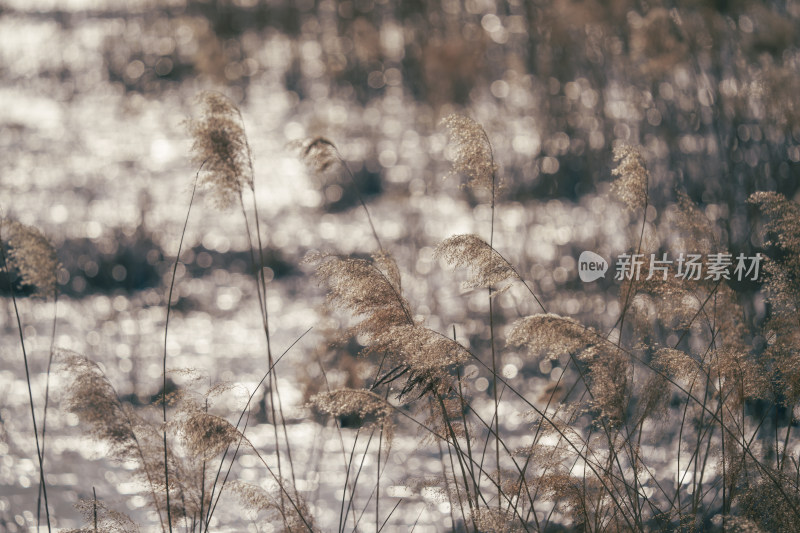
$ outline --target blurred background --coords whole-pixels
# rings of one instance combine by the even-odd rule
[[[58,313],[55,343],[99,361],[124,400],[145,407],[159,393],[166,292],[194,177],[186,121],[198,115],[196,95],[205,90],[221,91],[240,107],[255,158],[256,190],[267,252],[272,339],[281,352],[309,327],[316,328],[287,355],[279,386],[298,438],[326,431],[324,424],[308,420],[302,404],[318,389],[320,375],[309,362],[322,357],[335,385],[356,385],[369,363],[356,357],[357,339],[330,345],[327,332],[347,324],[346,318],[320,310],[324,295],[301,260],[310,249],[365,256],[377,250],[351,182],[341,174],[311,175],[289,143],[320,134],[338,145],[370,210],[382,241],[398,260],[409,301],[430,328],[448,332],[454,323],[465,343],[479,347],[487,340],[485,294],[460,289],[461,275],[433,260],[433,246],[452,234],[474,232],[488,239],[488,202],[459,187],[460,176],[447,177],[453,153],[440,120],[452,112],[466,114],[485,126],[505,185],[498,209],[495,245],[531,281],[550,311],[610,329],[619,313],[618,287],[612,279],[584,285],[577,279],[576,260],[584,249],[609,258],[629,248],[629,213],[609,197],[613,147],[623,143],[642,145],[652,177],[647,221],[659,229],[674,206],[677,190],[686,192],[714,226],[719,242],[733,253],[751,253],[759,247],[746,197],[758,190],[776,190],[796,200],[800,171],[800,1],[456,0],[394,2],[387,0],[0,0],[0,206],[2,214],[41,228],[55,243],[61,264],[58,302],[20,298],[38,413],[42,409],[53,313]],[[234,413],[265,370],[264,345],[241,212],[216,210],[201,197],[193,209],[179,266],[168,350],[170,367],[194,367],[208,385],[227,379],[239,385],[220,407]],[[54,374],[48,429],[48,484],[58,526],[77,526],[80,517],[72,505],[96,486],[99,498],[135,516],[146,503],[126,476],[127,466],[106,463],[103,446],[87,444],[75,417],[58,410],[60,377]],[[35,524],[37,481],[24,375],[13,316],[4,310],[0,362],[0,530],[21,531]],[[398,470],[386,473],[420,513],[419,530],[446,530],[450,518],[440,501],[406,488],[404,474],[439,472],[438,455],[417,450],[416,436],[396,443]],[[558,376],[551,367],[505,350],[503,372],[536,397]],[[336,521],[338,504],[321,462],[304,476],[320,524]],[[499,299],[500,325],[540,308],[514,288]],[[764,315],[753,286],[742,286],[753,325]],[[253,439],[270,446],[264,412],[253,429]],[[234,510],[220,513],[218,526],[243,527]],[[241,478],[258,482],[256,464],[243,459]],[[508,413],[508,427],[524,429],[515,413]],[[665,229],[657,246],[667,249],[672,239]],[[485,392],[489,382],[478,376],[474,389]],[[392,523],[399,527],[415,519],[397,515]]]

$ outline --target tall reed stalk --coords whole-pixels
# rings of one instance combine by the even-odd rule
[[[44,425],[41,446],[38,432],[30,372],[28,353],[25,342],[21,317],[17,303],[17,298],[13,275],[15,270],[22,284],[33,288],[36,294],[48,295],[56,292],[56,273],[58,266],[55,251],[45,236],[36,229],[12,220],[2,219],[0,223],[0,257],[6,272],[11,303],[16,324],[23,359],[36,451],[39,474],[39,490],[44,500],[45,513],[48,531],[52,531],[44,466]],[[48,363],[48,390],[50,364]],[[37,527],[41,524],[37,517]]]

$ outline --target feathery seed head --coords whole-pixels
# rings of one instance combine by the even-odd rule
[[[80,499],[75,506],[84,517],[87,522],[96,522],[97,528],[87,526],[79,529],[66,530],[62,533],[92,533],[96,531],[101,531],[105,533],[137,533],[141,530],[136,523],[127,515],[109,508],[103,501],[91,499]]]
[[[772,310],[765,327],[770,333],[771,341],[764,354],[774,372],[774,381],[788,406],[796,403],[800,397],[800,352],[798,348],[799,335],[797,325],[800,315],[800,205],[775,192],[757,192],[750,196],[749,203],[757,205],[766,217],[761,233],[768,244],[780,249],[775,258],[766,258],[763,267],[766,277],[764,292]]]
[[[291,146],[297,150],[301,159],[311,171],[317,174],[322,174],[341,161],[337,150],[334,143],[323,137],[315,137],[315,138],[298,141],[291,143]]]
[[[591,404],[597,411],[613,425],[621,423],[624,419],[628,403],[629,382],[628,375],[631,366],[628,357],[618,350],[602,345],[594,345],[587,348],[580,353],[579,358],[587,364],[589,370],[588,375],[589,386],[592,397]]]
[[[612,191],[632,210],[643,208],[647,202],[649,174],[646,168],[644,159],[639,149],[628,145],[624,145],[614,149],[614,160],[620,164],[611,173],[618,177],[612,185]]]
[[[378,254],[372,261],[363,259],[343,258],[327,254],[309,253],[303,262],[317,263],[317,278],[329,287],[328,302],[334,307],[346,310],[363,319],[352,329],[356,332],[370,337],[380,337],[389,327],[411,324],[408,302],[403,298],[398,269],[393,259],[386,254]]]
[[[800,398],[800,332],[797,327],[797,314],[782,312],[768,321],[767,326],[771,329],[767,332],[770,342],[764,354],[767,361],[771,362],[775,376],[774,380],[781,394],[786,397],[786,405],[795,405]]]
[[[194,140],[192,151],[195,162],[202,167],[199,180],[201,187],[211,190],[216,205],[222,209],[234,203],[245,187],[253,187],[251,155],[240,113],[234,104],[227,98],[217,93],[204,93],[199,97],[203,108],[201,119],[188,122],[188,129]]]
[[[700,368],[699,363],[684,351],[671,348],[662,348],[657,350],[653,358],[653,366],[657,369],[662,371],[669,376],[689,380],[695,377]]]
[[[769,389],[770,383],[767,373],[744,351],[729,347],[724,347],[715,351],[716,360],[712,362],[716,364],[716,370],[722,378],[726,389],[732,388],[732,399],[735,405],[741,405],[747,399],[753,399],[764,398]]]
[[[612,504],[611,499],[601,484],[601,480],[595,477],[583,477],[571,475],[567,470],[562,468],[558,471],[545,473],[540,479],[542,485],[544,498],[550,501],[558,502],[566,508],[570,510],[574,520],[573,529],[580,530],[590,529],[585,522],[591,522],[594,514],[601,515],[608,513]],[[586,504],[591,501],[593,503],[591,507]]]
[[[115,390],[98,365],[80,354],[62,350],[57,356],[73,379],[68,387],[65,401],[68,410],[78,415],[82,423],[92,428],[94,436],[107,442],[116,450],[118,455],[125,456],[132,452],[136,437],[131,420],[118,398]]]
[[[256,514],[260,512],[266,512],[268,520],[276,523],[280,522],[283,527],[282,531],[289,533],[315,533],[319,531],[315,526],[311,512],[301,495],[287,484],[281,489],[269,492],[258,486],[238,481],[233,481],[231,489],[245,507]],[[288,504],[284,501],[288,496],[294,504]]]
[[[219,93],[213,92],[206,92],[199,95],[205,107],[206,114],[211,115],[225,115],[230,116],[237,115],[239,112],[237,108],[230,99]]]
[[[486,507],[474,509],[470,512],[470,517],[480,531],[488,533],[510,533],[523,530],[519,525],[519,521],[511,510]]]
[[[465,235],[457,235],[444,240],[436,248],[434,257],[444,259],[448,264],[459,267],[464,266],[468,267],[473,273],[472,277],[464,283],[465,288],[493,287],[507,280],[520,279],[511,265],[495,250],[486,242],[477,236],[472,234]],[[509,288],[510,284],[502,287],[501,291]]]
[[[33,287],[37,295],[46,296],[54,292],[56,285],[56,273],[59,267],[54,248],[47,238],[37,229],[12,220],[5,220],[0,223],[1,236],[8,248],[6,259],[8,268],[17,270],[23,284]]]
[[[345,388],[334,391],[319,393],[310,399],[309,404],[321,411],[336,417],[351,415],[357,415],[367,427],[383,427],[387,442],[391,442],[394,426],[391,418],[392,408],[385,400],[378,395],[366,389],[353,389]]]
[[[547,354],[551,359],[556,359],[563,354],[573,353],[595,342],[596,338],[591,329],[587,328],[573,319],[549,313],[532,315],[516,321],[507,337],[507,343],[511,346],[520,346],[525,345],[532,356],[538,356],[543,353]]]
[[[728,516],[726,519],[726,528],[732,533],[765,533],[754,521],[744,517],[738,516]]]
[[[387,353],[390,361],[407,369],[406,381],[399,396],[403,396],[415,390],[422,394],[433,391],[441,395],[445,394],[451,385],[451,370],[469,360],[469,353],[461,344],[428,328],[411,324],[389,327],[379,336],[375,336],[371,345],[367,348],[367,352]]]
[[[422,442],[433,444],[439,439],[446,435],[454,436],[458,438],[471,439],[476,430],[473,424],[468,420],[464,418],[464,412],[469,399],[455,394],[455,386],[446,392],[441,392],[438,398],[434,399],[436,395],[427,395],[427,405],[421,409],[427,414],[424,423],[424,428],[420,427],[420,433],[422,437]],[[459,384],[462,394],[470,384],[463,381]]]
[[[140,480],[145,483],[154,499],[160,497],[166,485],[164,471],[164,449],[161,440],[161,433],[157,425],[149,423],[130,407],[121,403],[115,390],[99,366],[85,357],[73,352],[62,350],[58,352],[58,359],[72,379],[67,388],[65,402],[68,410],[76,414],[94,438],[105,442],[110,446],[111,458],[121,461],[130,461],[136,465],[135,473]],[[169,465],[170,471],[178,468],[174,457],[170,454]],[[173,480],[182,477],[176,472],[172,472],[169,478]]]
[[[640,402],[641,406],[641,417],[649,417],[653,419],[665,419],[668,413],[671,397],[668,380],[663,376],[653,372],[644,383],[641,392],[641,398]]]
[[[193,456],[208,460],[218,455],[230,445],[240,439],[245,443],[247,443],[242,434],[226,420],[218,416],[198,410],[193,410],[180,422],[180,429],[183,437],[183,441],[189,451]]]
[[[448,370],[466,360],[468,355],[460,344],[419,325],[413,320],[409,305],[403,296],[399,269],[391,256],[383,252],[373,255],[372,260],[339,257],[317,253],[309,253],[304,261],[317,263],[317,277],[329,287],[328,301],[330,305],[348,311],[361,320],[351,328],[351,333],[363,336],[367,343],[366,353],[382,352],[388,354],[390,361],[398,365],[406,379],[406,383],[401,394],[406,394],[413,389],[431,390],[443,386],[447,382]]]
[[[543,353],[554,359],[564,354],[571,354],[588,366],[587,376],[592,396],[592,403],[602,416],[614,423],[621,420],[625,412],[628,386],[627,377],[629,362],[622,353],[600,342],[601,337],[590,328],[585,327],[573,319],[553,314],[536,314],[516,321],[507,337],[507,344],[514,346],[527,346],[530,354],[536,357]]]
[[[755,192],[749,197],[748,202],[758,206],[768,219],[764,227],[764,234],[773,235],[775,240],[770,240],[766,244],[773,244],[787,251],[800,255],[800,205],[789,200],[778,192]]]
[[[491,192],[495,189],[495,175],[497,168],[494,161],[491,143],[482,126],[470,118],[453,114],[445,118],[443,122],[452,137],[452,141],[455,146],[455,158],[453,162],[453,171],[464,173],[469,179],[466,185],[474,190],[485,189]]]
[[[707,254],[715,252],[722,251],[714,231],[714,226],[705,214],[685,192],[678,190],[677,195],[677,208],[671,215],[672,222],[680,234],[679,238],[685,251]]]
[[[795,510],[800,501],[797,492],[792,489],[797,485],[793,475],[790,479],[776,471],[780,485],[771,480],[763,479],[748,484],[739,496],[738,503],[743,520],[738,524],[734,524],[730,531],[753,533],[770,532],[790,533],[795,528],[796,520]]]

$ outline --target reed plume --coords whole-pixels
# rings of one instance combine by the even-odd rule
[[[713,225],[690,197],[683,191],[677,191],[676,209],[672,211],[671,222],[675,228],[679,244],[684,251],[696,253],[706,254],[723,250],[714,232]]]
[[[191,456],[196,460],[207,461],[218,456],[231,445],[243,438],[242,434],[227,420],[219,416],[209,413],[195,405],[183,409],[177,423],[183,444]]]
[[[453,163],[453,172],[459,172],[469,177],[466,186],[474,190],[487,190],[494,196],[496,166],[493,155],[492,146],[482,126],[468,117],[453,114],[445,118],[442,123],[448,129],[455,151]]]
[[[372,233],[380,253],[386,253],[379,237],[369,210],[356,182],[355,176],[333,142],[322,136],[290,143],[290,147],[299,154],[300,158],[314,175],[319,178],[323,186],[329,184],[335,175],[334,169],[343,169],[348,178],[353,191],[366,215]]]
[[[285,493],[281,490],[282,494],[293,502],[293,506],[286,506],[280,495],[273,493],[251,484],[238,481],[233,484],[232,491],[239,499],[245,508],[257,514],[262,512],[266,514],[265,525],[271,525],[275,522],[280,522],[284,525],[282,531],[289,533],[315,533],[320,530],[315,527],[310,510],[304,499],[295,490]]]
[[[787,251],[800,252],[800,207],[797,203],[790,201],[783,195],[773,192],[757,192],[749,197],[749,203],[756,205],[767,217],[762,232],[768,238],[766,244],[773,245]]]
[[[697,377],[700,367],[700,362],[695,360],[687,353],[681,350],[670,348],[660,348],[655,353],[652,360],[653,367],[665,373],[669,376],[684,380],[689,381]]]
[[[67,410],[77,415],[92,437],[107,444],[110,449],[110,457],[120,461],[130,461],[136,465],[136,473],[144,482],[161,523],[162,530],[166,529],[162,513],[161,493],[167,489],[159,428],[139,416],[131,406],[122,404],[114,388],[98,365],[84,356],[67,350],[60,350],[58,360],[70,378],[65,393],[64,404]]]
[[[473,510],[470,515],[470,519],[477,527],[479,531],[489,533],[515,533],[524,531],[513,512],[507,509],[486,507]]]
[[[188,128],[193,140],[192,151],[195,162],[201,167],[199,182],[200,187],[209,191],[215,205],[220,208],[226,208],[238,201],[245,187],[253,189],[253,180],[252,157],[239,110],[230,100],[220,94],[210,92],[202,94],[199,99],[203,109],[200,120],[188,121]]]
[[[526,346],[532,356],[537,358],[544,355],[556,360],[563,355],[574,353],[594,344],[598,341],[597,333],[571,318],[550,313],[533,315],[517,320],[513,325],[507,337],[508,346]]]
[[[8,248],[7,257],[7,267],[14,270],[18,273],[22,285],[31,287],[36,295],[47,297],[55,293],[56,281],[56,274],[60,265],[57,259],[55,249],[47,238],[36,228],[25,225],[17,221],[7,219],[2,221],[2,234]]]
[[[392,419],[393,408],[380,396],[368,390],[343,388],[334,391],[319,393],[310,399],[309,404],[322,412],[336,417],[351,416],[356,416],[360,422],[359,427],[369,428],[376,427],[383,430],[387,443],[391,444],[394,431],[394,425]]]
[[[468,359],[468,354],[460,344],[421,325],[414,320],[407,300],[403,297],[400,274],[394,259],[386,253],[377,253],[372,260],[339,257],[311,252],[305,261],[317,263],[317,278],[328,286],[328,303],[333,307],[348,311],[359,321],[349,329],[351,335],[361,335],[367,345],[366,354],[375,353],[384,355],[384,363],[388,362],[394,367],[373,385],[406,376],[402,394],[418,389],[422,392],[447,386],[449,370]]]
[[[93,525],[75,529],[65,530],[64,533],[94,533],[98,532],[109,533],[139,533],[141,530],[131,517],[125,514],[110,508],[104,501],[94,499],[90,500],[86,499],[81,499],[75,506],[81,513],[87,523],[91,523]]]
[[[335,144],[331,141],[323,137],[316,137],[291,143],[289,147],[297,152],[301,159],[312,172],[316,175],[321,175],[342,162]]]
[[[500,285],[507,281],[521,279],[511,264],[486,242],[476,235],[467,234],[465,235],[455,235],[444,240],[436,248],[434,257],[444,259],[449,265],[459,267],[468,267],[473,275],[464,284],[464,288],[496,288],[501,285],[500,291],[508,288],[511,284]]]
[[[647,206],[649,174],[646,168],[644,159],[639,149],[628,145],[621,145],[614,150],[614,159],[619,165],[611,171],[617,178],[612,185],[612,190],[626,205],[629,209],[634,211]]]
[[[64,407],[77,415],[92,437],[108,444],[111,459],[136,465],[135,474],[143,483],[161,520],[162,529],[166,529],[167,482],[171,492],[169,517],[174,521],[188,520],[204,529],[212,515],[224,486],[218,487],[207,466],[224,454],[231,445],[253,447],[241,432],[224,418],[208,412],[208,397],[219,392],[224,387],[216,386],[205,396],[206,401],[200,402],[189,393],[179,390],[167,396],[167,401],[176,407],[176,415],[163,429],[161,424],[150,421],[131,406],[121,402],[113,386],[97,364],[77,353],[61,350],[58,357],[64,370],[70,378],[65,392]],[[162,435],[167,430],[174,438],[175,446],[170,446],[167,451],[168,470],[164,468],[163,441]]]
[[[304,261],[308,263],[316,263],[316,277],[329,288],[327,300],[332,307],[349,311],[361,320],[351,328],[353,333],[362,334],[373,339],[382,337],[388,328],[399,326],[414,325],[408,302],[402,295],[402,288],[399,270],[393,258],[387,254],[376,254],[372,260],[339,257],[334,255],[312,252],[307,255]]]
[[[800,322],[800,206],[775,192],[757,192],[750,197],[750,203],[758,206],[766,218],[760,230],[766,245],[775,248],[774,258],[766,258],[763,267],[765,275],[765,296],[773,311],[764,325],[764,335],[769,341],[764,354],[775,371],[775,383],[787,406],[797,405],[800,400],[800,333],[798,326]]]

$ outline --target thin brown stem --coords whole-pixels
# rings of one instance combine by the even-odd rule
[[[46,374],[45,397],[42,424],[42,438],[41,442],[42,450],[42,466],[45,462],[46,452],[46,427],[49,402],[50,382],[52,366],[55,350],[55,342],[57,318],[58,291],[56,287],[53,292],[54,294],[54,309],[51,333],[50,349]],[[40,521],[42,496],[42,488],[40,485],[37,500],[37,525]]]
[[[36,420],[34,403],[27,352],[24,340],[23,329],[11,276],[8,276],[8,288],[11,296],[11,300],[13,307],[13,313],[16,320],[17,328],[24,364],[29,401],[30,410],[32,419],[37,458],[39,469],[40,486],[43,494],[46,514],[48,533],[51,531],[51,525],[48,501],[44,471],[42,451],[40,447],[39,436]],[[0,237],[0,258],[7,269],[8,261],[5,251],[2,237]]]
[[[170,284],[168,292],[164,333],[164,347],[162,361],[162,396],[161,401],[162,405],[163,437],[164,467],[166,500],[167,522],[169,531],[172,532],[172,520],[171,515],[170,492],[167,434],[167,361],[169,324],[173,292],[177,275],[177,270],[189,220],[197,188],[198,181],[200,173],[205,164],[205,160],[197,170],[193,185],[190,199],[182,231],[180,237],[176,258],[173,266]]]

